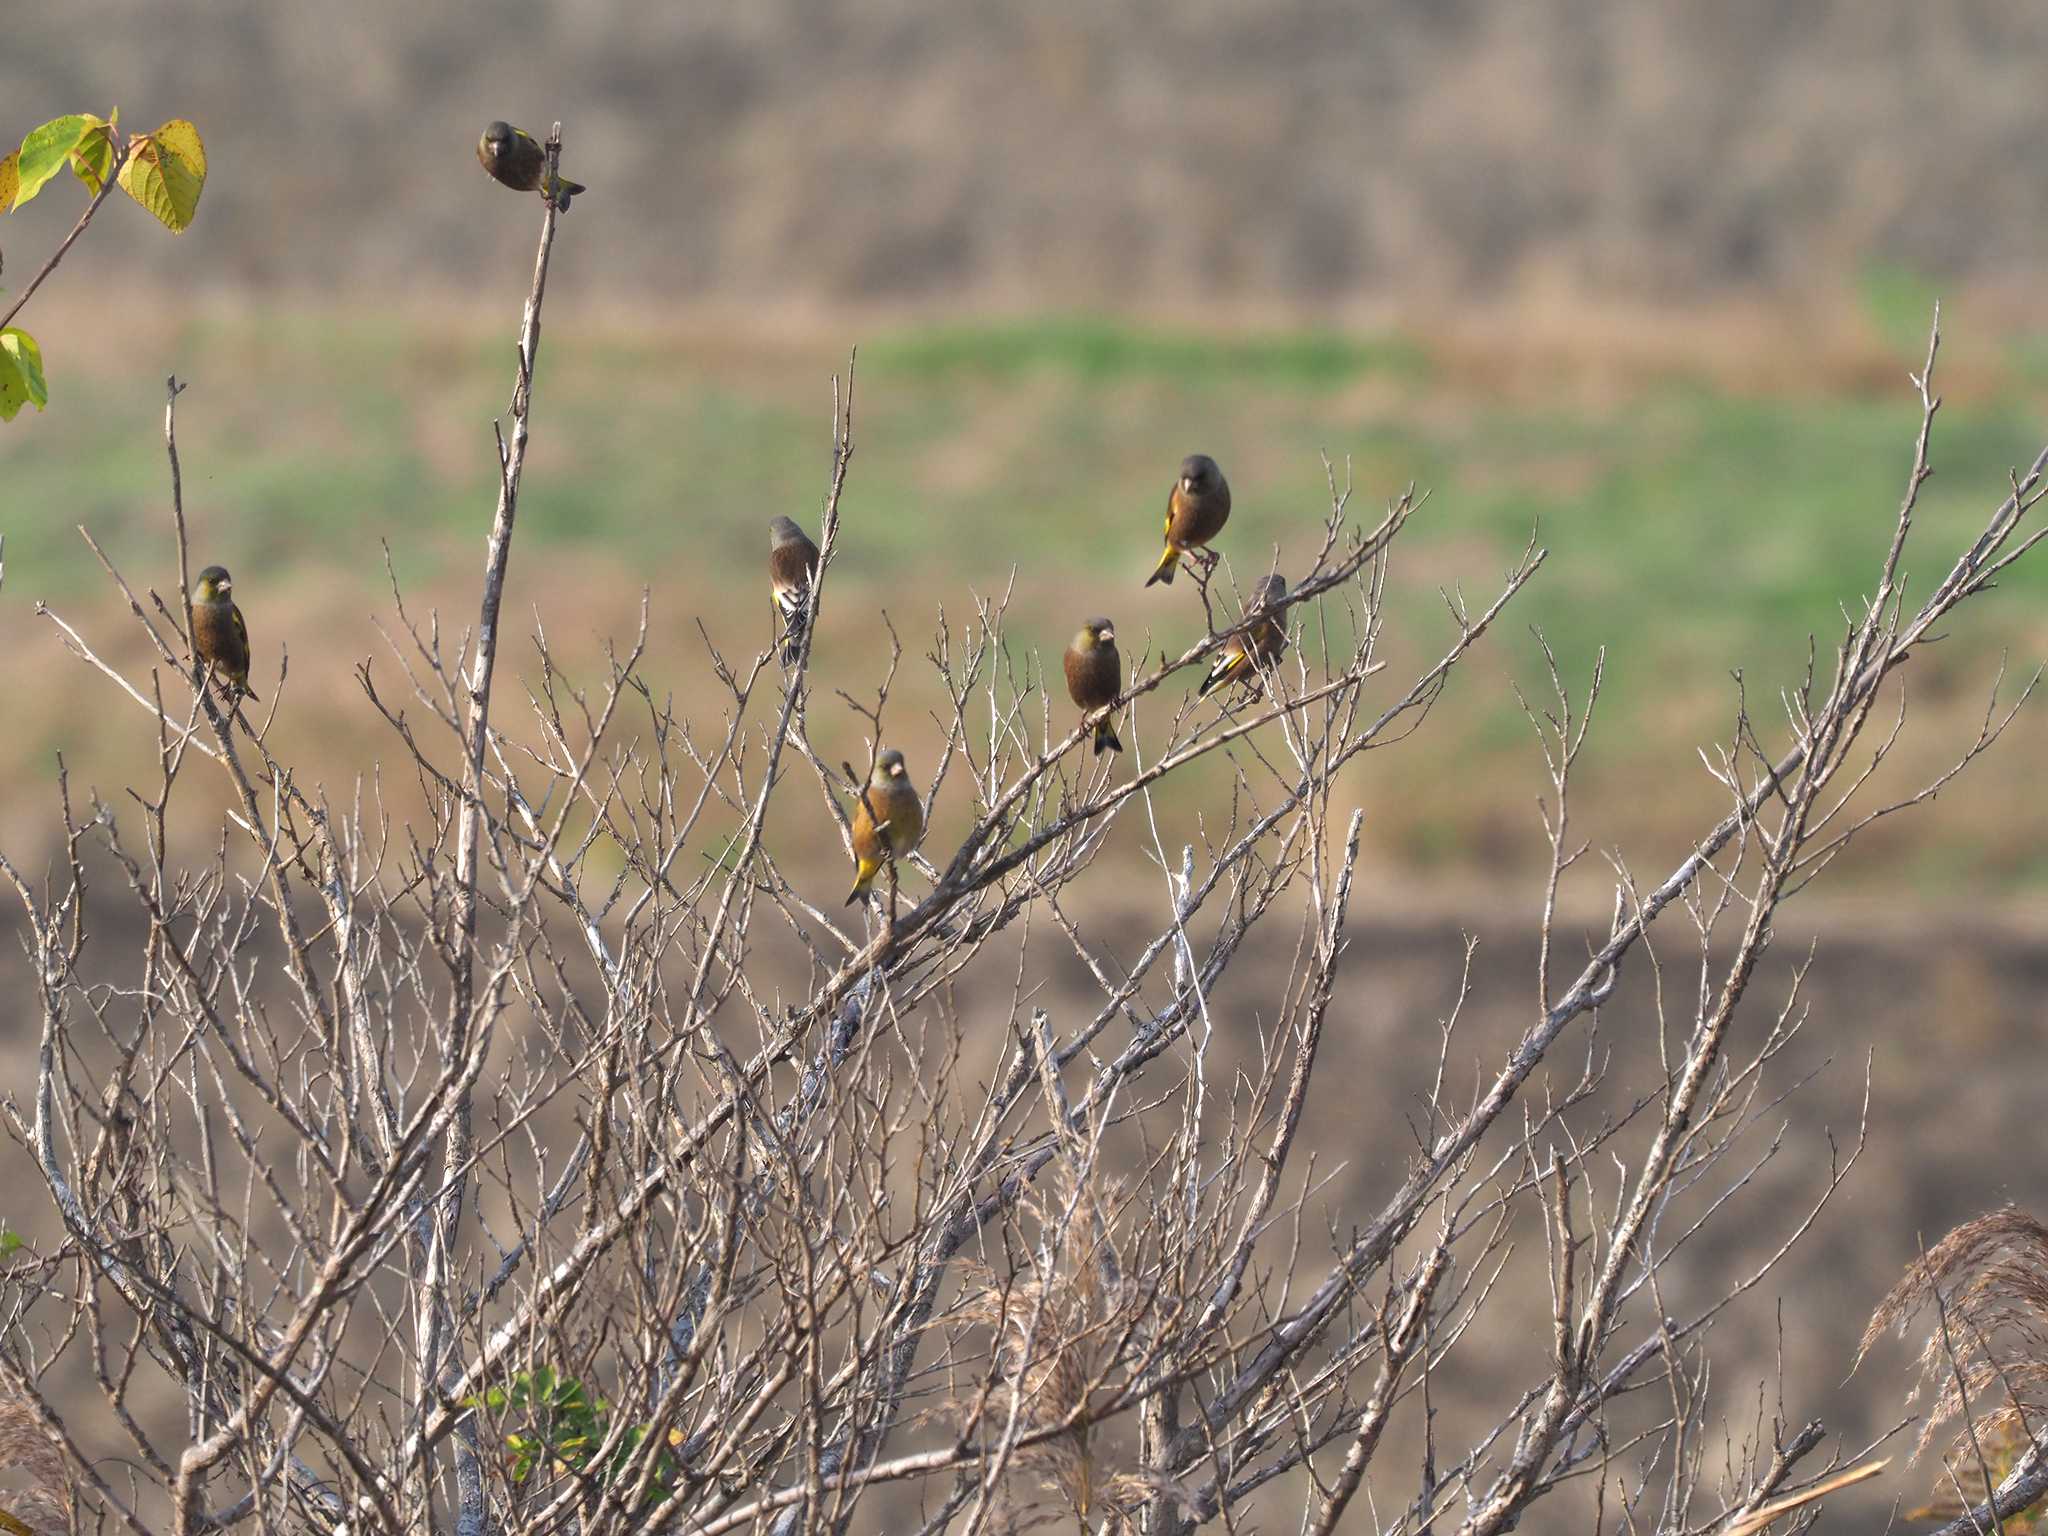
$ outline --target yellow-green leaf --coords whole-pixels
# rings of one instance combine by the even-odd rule
[[[131,141],[129,157],[120,171],[119,182],[124,190],[176,234],[190,227],[206,176],[206,159],[200,135],[191,122],[173,118],[148,135],[137,136]]]
[[[64,168],[81,142],[101,120],[89,114],[72,114],[49,121],[32,130],[22,142],[16,164],[18,184],[13,206],[18,208],[34,198],[45,184]]]
[[[0,421],[12,420],[24,403],[31,404],[39,411],[46,405],[48,397],[39,345],[27,333],[17,328],[0,329]]]
[[[17,150],[0,159],[0,212],[6,212],[14,205],[19,188],[19,174],[18,170],[19,154]]]
[[[70,163],[75,173],[93,195],[97,196],[111,171],[114,149],[112,123],[89,118],[87,127],[70,157]]]

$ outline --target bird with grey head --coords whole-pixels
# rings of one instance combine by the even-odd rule
[[[541,191],[546,165],[546,147],[528,133],[502,120],[495,120],[486,127],[478,142],[477,152],[480,164],[493,179],[514,190],[530,192]],[[558,211],[567,212],[573,196],[587,191],[585,186],[561,176],[558,170],[554,182],[552,201]]]
[[[1171,490],[1165,519],[1163,555],[1144,585],[1170,584],[1182,559],[1192,556],[1213,567],[1216,556],[1205,547],[1221,532],[1231,513],[1231,490],[1214,458],[1199,453],[1186,456]]]
[[[1285,651],[1288,639],[1285,618],[1275,611],[1288,595],[1288,585],[1284,577],[1276,573],[1264,578],[1245,610],[1245,622],[1229,637],[1196,695],[1202,697],[1233,682],[1243,681],[1256,686],[1261,672],[1270,669]]]
[[[1065,651],[1062,664],[1071,700],[1087,714],[1100,711],[1095,723],[1093,741],[1095,754],[1124,749],[1114,730],[1111,708],[1122,692],[1122,665],[1113,623],[1107,618],[1099,617],[1086,620]]]
[[[818,548],[794,520],[784,515],[771,519],[769,565],[772,598],[782,626],[781,658],[785,666],[795,666],[810,619],[811,590],[821,562]]]
[[[857,796],[851,828],[851,842],[856,861],[856,881],[845,902],[851,906],[869,894],[876,877],[885,866],[892,868],[896,858],[914,850],[925,831],[925,809],[909,777],[903,752],[892,748],[879,752],[868,780]]]
[[[194,651],[208,672],[227,683],[231,701],[239,696],[258,699],[248,685],[251,654],[247,628],[241,611],[233,599],[234,581],[224,566],[211,565],[199,572],[189,603]]]

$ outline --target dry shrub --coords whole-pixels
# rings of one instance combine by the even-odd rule
[[[1283,551],[1290,649],[1241,696],[1197,702],[1193,687],[1243,616],[1239,567],[1189,575],[1187,647],[1134,660],[1121,703],[1129,761],[1096,760],[1088,727],[1008,632],[1005,597],[939,612],[926,658],[942,688],[929,837],[870,910],[825,906],[777,858],[781,837],[839,833],[863,776],[811,733],[844,703],[873,754],[907,732],[894,619],[870,656],[757,653],[709,654],[724,721],[678,719],[647,628],[581,685],[539,650],[526,718],[492,704],[553,212],[525,312],[480,609],[461,639],[393,593],[392,654],[355,674],[386,735],[384,765],[293,765],[262,715],[215,697],[174,607],[107,568],[157,661],[135,677],[108,662],[92,621],[48,620],[159,744],[156,778],[116,804],[56,787],[65,854],[39,879],[0,856],[22,916],[36,1044],[29,1100],[0,1106],[33,1161],[51,1246],[0,1278],[0,1358],[26,1404],[21,1451],[55,1488],[43,1429],[60,1441],[87,1521],[132,1532],[740,1533],[1071,1527],[1182,1536],[1200,1525],[1504,1536],[1560,1489],[1583,1489],[1630,1529],[1691,1530],[1847,1485],[1804,1463],[1823,1435],[1773,1421],[1739,1449],[1718,1441],[1708,1334],[1810,1229],[1856,1160],[1829,1157],[1799,1209],[1756,1198],[1784,1126],[1773,1063],[1806,1022],[1797,976],[1775,1009],[1750,996],[1780,909],[1872,822],[1926,802],[2005,729],[1998,698],[1941,776],[1896,800],[1869,786],[1899,734],[1887,680],[2031,547],[2048,454],[2007,482],[1981,531],[1909,608],[1904,561],[1938,402],[1919,375],[1920,433],[1868,596],[1784,695],[1789,727],[1753,722],[1739,693],[1710,771],[1728,798],[1655,884],[1613,859],[1611,918],[1587,933],[1559,917],[1559,889],[1586,850],[1570,798],[1602,676],[1527,706],[1545,757],[1540,811],[1550,849],[1530,1016],[1519,1039],[1475,1064],[1458,1029],[1469,967],[1408,1091],[1347,1067],[1345,1027],[1383,1007],[1348,926],[1365,813],[1342,813],[1351,765],[1408,737],[1547,557],[1533,539],[1480,606],[1447,590],[1426,666],[1382,679],[1392,550],[1422,503],[1410,490],[1356,522],[1347,475]],[[1958,1313],[2021,1340],[1995,1359],[2031,1391],[2044,1303],[2011,1219],[1997,1242],[1952,1238],[1939,1262],[1981,1256]],[[1079,889],[1116,831],[1144,839],[1153,919],[1136,937],[1085,922]],[[1356,1148],[1306,1108],[1348,1093],[1353,1114],[1407,1114],[1417,1145],[1402,1166],[1334,1171]],[[1650,1085],[1609,1086],[1602,1018],[1626,964],[1646,974],[1622,1013],[1661,1042]],[[850,385],[837,404],[808,621],[829,597],[852,441]],[[187,868],[170,853],[200,779],[233,792],[212,861]],[[1775,1242],[1759,1266],[1733,1272],[1698,1238],[1763,1217]],[[1176,839],[1154,807],[1210,769],[1199,834]],[[190,588],[171,388],[166,407],[176,585]],[[1048,930],[1094,989],[1049,1005]],[[1516,1228],[1545,1231],[1548,1285],[1508,1271]],[[429,808],[398,826],[379,797],[387,777],[416,780]],[[1482,1390],[1453,1429],[1430,1395],[1453,1377]],[[1231,967],[1257,953],[1285,969],[1251,996]],[[1674,948],[1694,950],[1698,985],[1662,984]],[[278,677],[263,709],[299,704]]]

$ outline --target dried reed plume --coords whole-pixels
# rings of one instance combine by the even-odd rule
[[[33,1406],[10,1390],[0,1395],[0,1530],[19,1536],[55,1536],[72,1531],[72,1485],[62,1448],[55,1443]]]
[[[1932,1444],[1943,1427],[1960,1422],[1944,1451],[1945,1474],[1924,1514],[1963,1520],[1970,1502],[1991,1496],[2002,1479],[2031,1456],[2033,1442],[2048,1408],[2048,1228],[2018,1206],[2008,1205],[1958,1226],[1911,1265],[1875,1310],[1858,1345],[1857,1364],[1884,1333],[1895,1328],[1902,1337],[1915,1318],[1931,1307],[1934,1319],[1917,1357],[1920,1382],[1907,1397],[1910,1404],[1931,1387],[1934,1398],[1922,1426],[1915,1455]],[[1999,1400],[1987,1413],[1982,1406],[1987,1393]]]
[[[1006,1276],[981,1263],[965,1267],[969,1284],[956,1318],[955,1349],[971,1348],[973,1334],[987,1334],[986,1367],[979,1392],[952,1405],[960,1436],[967,1440],[993,1421],[1013,1448],[999,1486],[1007,1526],[1014,1531],[1070,1516],[1090,1530],[1102,1518],[1113,1531],[1136,1516],[1152,1484],[1127,1470],[1108,1470],[1120,1457],[1111,1428],[1099,1424],[1132,1389],[1138,1356],[1131,1346],[1146,1313],[1145,1299],[1124,1276],[1111,1232],[1117,1190],[1093,1171],[1069,1163],[1060,1169],[1047,1198],[1025,1202],[1039,1239]],[[1062,1505],[1056,1514],[1032,1507],[1017,1485],[1031,1478]]]

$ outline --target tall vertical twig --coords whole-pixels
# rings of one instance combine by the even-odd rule
[[[517,350],[517,367],[510,409],[512,428],[508,443],[500,426],[496,431],[500,473],[499,493],[488,545],[474,655],[467,684],[468,703],[463,811],[461,815],[456,864],[458,939],[455,958],[455,987],[451,1017],[458,1039],[464,1033],[473,998],[476,895],[490,698],[499,638],[499,620],[530,426],[531,388],[541,331],[541,312],[559,211],[550,198],[545,208],[531,289],[525,305]],[[558,170],[561,146],[561,124],[554,124],[546,145],[546,185],[552,185]]]
[[[491,690],[500,635],[499,622],[530,425],[531,389],[541,332],[541,312],[559,211],[551,195],[545,203],[532,284],[521,318],[509,443],[501,427],[495,427],[500,472],[499,494],[488,544],[474,654],[467,684],[466,746],[455,877],[454,979],[444,1038],[444,1072],[473,1050],[478,873],[484,822],[483,799]],[[445,1147],[443,1192],[422,1271],[423,1305],[420,1310],[419,1392],[422,1416],[438,1399],[454,1329],[448,1291],[474,1138],[466,1089]],[[466,1444],[457,1450],[458,1530],[461,1536],[479,1536],[486,1526],[482,1481],[473,1446]],[[561,151],[561,123],[555,122],[547,140],[543,187],[556,185]]]

